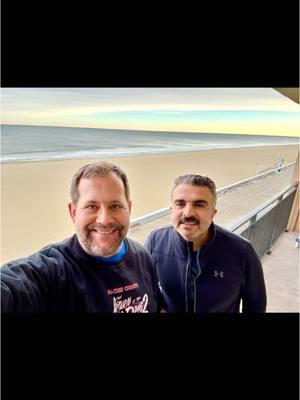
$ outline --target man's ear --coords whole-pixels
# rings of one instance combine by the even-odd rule
[[[132,206],[132,201],[130,200],[129,199],[128,204],[129,214],[131,214]]]
[[[73,203],[68,203],[68,207],[69,213],[74,224],[75,221],[76,211],[75,205],[74,207]]]
[[[214,218],[217,213],[217,209],[213,208],[212,215],[212,220]]]

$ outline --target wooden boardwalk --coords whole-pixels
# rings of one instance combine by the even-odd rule
[[[254,181],[248,182],[226,192],[219,194],[217,200],[217,206],[218,212],[213,220],[218,224],[226,228],[261,205],[281,191],[290,186],[294,168],[294,165],[293,165],[277,173],[260,178]],[[133,227],[129,230],[129,237],[143,244],[147,237],[152,230],[170,223],[170,215],[166,215],[141,225]]]

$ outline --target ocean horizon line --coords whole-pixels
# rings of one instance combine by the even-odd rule
[[[192,134],[217,135],[231,136],[232,135],[264,137],[274,137],[280,138],[295,139],[300,138],[296,136],[280,135],[276,135],[268,133],[261,134],[259,133],[252,133],[230,132],[214,132],[200,131],[164,130],[139,129],[117,128],[96,127],[76,126],[54,125],[43,125],[21,124],[0,124],[0,128],[2,126],[28,127],[39,128],[39,127],[44,128],[52,128],[75,129],[84,129],[108,131],[115,131],[132,132],[137,133],[135,132],[156,133],[165,133]]]

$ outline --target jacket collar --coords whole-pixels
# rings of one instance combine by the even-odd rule
[[[178,233],[174,227],[173,228],[173,242],[174,256],[177,257],[184,258],[188,257],[189,251],[192,251],[192,242],[186,240]],[[211,236],[209,241],[203,246],[202,247],[203,250],[209,249],[213,244],[215,240],[216,234],[216,227],[214,223],[212,222],[209,228],[209,229]]]

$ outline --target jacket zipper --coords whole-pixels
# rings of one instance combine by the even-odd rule
[[[196,280],[201,274],[201,268],[199,263],[199,259],[201,248],[200,248],[197,253],[197,264],[199,269],[199,273],[196,276],[193,283],[194,287],[194,303],[193,308],[195,314],[196,312]]]
[[[185,296],[186,308],[186,312],[188,312],[188,301],[189,297],[188,278],[189,266],[191,258],[190,255],[190,251],[188,243],[187,242],[188,255],[188,259],[186,267],[185,287]]]
[[[188,244],[187,243],[188,255],[188,261],[186,267],[185,287],[185,296],[186,308],[186,312],[190,311],[189,310],[189,294],[190,288],[188,276],[189,274],[189,270],[191,270],[191,265],[189,269],[189,265],[191,260],[191,254],[190,249]],[[201,268],[199,262],[199,256],[201,249],[202,248],[200,248],[197,253],[197,264],[199,268],[199,272],[196,276],[193,283],[194,294],[193,299],[193,312],[196,312],[196,279],[200,276],[201,272]],[[193,271],[190,271],[190,276],[192,272]]]

